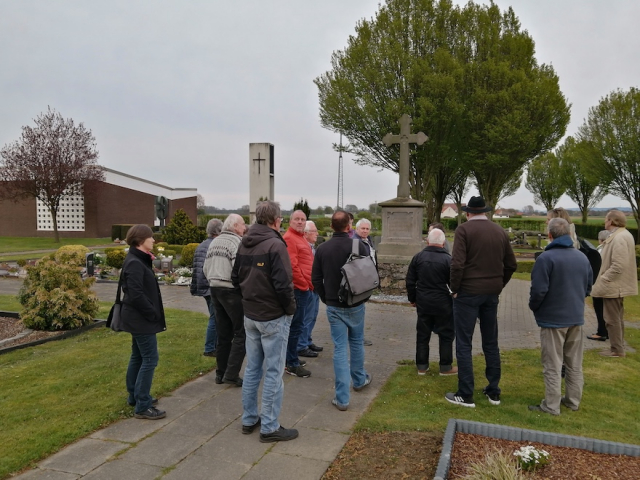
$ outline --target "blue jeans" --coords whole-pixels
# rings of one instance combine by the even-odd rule
[[[216,352],[217,346],[217,335],[214,304],[211,296],[204,296],[208,309],[210,315],[206,332],[205,346],[204,349],[205,353]]]
[[[366,378],[366,372],[364,366],[364,328],[365,306],[363,305],[351,308],[346,308],[327,306],[326,311],[330,326],[331,334],[334,345],[334,352],[333,359],[335,379],[336,401],[342,406],[349,405],[351,381],[356,388],[364,385]],[[350,353],[350,360],[348,353],[348,348]]]
[[[302,331],[299,338],[297,351],[301,351],[307,348],[311,345],[312,341],[311,335],[316,323],[317,316],[319,311],[319,297],[316,293],[312,291],[310,300],[308,304],[304,320]]]
[[[150,391],[156,366],[157,366],[159,357],[158,352],[156,334],[132,334],[132,348],[131,355],[126,375],[126,385],[129,396],[128,401],[135,404],[135,413],[140,413],[145,411],[152,406],[152,398]]]
[[[261,418],[261,433],[266,434],[274,432],[280,428],[278,420],[282,404],[284,389],[283,374],[285,363],[285,357],[292,317],[285,315],[272,321],[260,322],[244,317],[244,323],[246,335],[246,354],[247,362],[242,389],[242,399],[243,409],[242,424],[248,426],[256,423]],[[260,416],[258,412],[258,390],[263,375],[265,371]]]
[[[296,303],[296,310],[292,318],[288,341],[286,356],[286,365],[289,366],[296,367],[300,365],[298,354],[298,344],[300,335],[302,334],[304,322],[308,305],[311,299],[312,291],[305,291],[294,289],[294,295]]]
[[[458,366],[458,389],[457,394],[465,398],[472,398],[474,389],[474,379],[472,353],[472,339],[476,324],[476,319],[480,319],[480,330],[482,341],[482,347],[486,364],[485,375],[489,383],[486,389],[486,394],[500,394],[499,382],[501,377],[501,370],[500,355],[498,343],[498,329],[497,320],[498,294],[473,295],[460,292],[453,301],[453,306],[456,342],[456,354]]]

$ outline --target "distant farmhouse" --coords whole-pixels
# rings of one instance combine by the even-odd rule
[[[444,218],[456,218],[458,214],[457,211],[457,205],[454,203],[444,203],[442,207],[441,216],[439,217]],[[467,204],[462,204],[463,207]]]
[[[197,188],[173,188],[109,169],[104,167],[105,181],[89,181],[84,183],[82,194],[68,197],[61,202],[61,207],[58,213],[58,230],[62,238],[93,238],[110,237],[112,224],[137,224],[158,225],[155,210],[156,197],[163,196],[168,200],[168,215],[166,220],[167,224],[178,209],[183,209],[195,224],[197,220]],[[53,237],[53,225],[51,216],[47,208],[36,199],[30,198],[17,203],[8,200],[0,202],[0,236],[41,237]]]

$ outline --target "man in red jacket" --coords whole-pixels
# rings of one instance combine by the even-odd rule
[[[294,294],[296,302],[296,310],[291,323],[287,348],[285,372],[290,375],[305,378],[310,376],[311,372],[303,367],[299,359],[298,344],[299,338],[302,333],[307,308],[312,298],[313,287],[311,281],[311,273],[313,262],[313,253],[304,236],[304,231],[306,224],[306,214],[300,210],[295,210],[290,218],[289,227],[283,237],[287,244],[287,248],[291,261],[291,265],[293,274]],[[317,353],[309,349],[300,352],[304,357],[318,357]]]

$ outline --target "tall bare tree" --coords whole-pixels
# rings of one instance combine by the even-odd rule
[[[104,169],[96,163],[98,156],[95,138],[82,122],[75,126],[73,119],[65,119],[57,112],[49,107],[46,113],[41,113],[35,120],[35,127],[26,126],[22,128],[21,138],[13,143],[5,145],[0,152],[0,181],[5,182],[0,192],[2,198],[17,201],[30,197],[38,199],[46,205],[52,217],[53,223],[55,242],[59,242],[58,222],[57,215],[63,196],[72,195],[82,188],[85,181],[104,180]]]

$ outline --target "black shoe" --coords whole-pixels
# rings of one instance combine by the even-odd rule
[[[307,363],[306,361],[299,359],[299,365],[302,367],[306,367]]]
[[[608,336],[603,336],[599,335],[596,333],[597,334],[588,335],[587,338],[591,340],[601,341],[605,341],[608,340]]]
[[[231,384],[236,386],[237,387],[242,387],[243,381],[244,380],[240,377],[238,377],[234,379],[229,379],[225,377],[225,378],[222,379],[222,383],[227,384]]]
[[[203,355],[209,357],[216,357],[217,353],[215,350],[211,352],[204,352]]]
[[[371,346],[373,345],[372,341],[368,340],[369,339],[364,339],[363,342],[364,346]]]
[[[318,357],[318,353],[308,348],[305,349],[300,351],[298,351],[298,356],[305,357],[313,358]]]
[[[290,375],[299,377],[303,378],[307,378],[310,377],[311,373],[309,370],[307,370],[301,366],[293,367],[295,366],[286,366],[285,369],[285,373],[289,374]]]
[[[282,426],[277,430],[268,434],[260,434],[260,442],[264,443],[268,443],[282,441],[287,441],[292,440],[298,437],[298,430],[294,429],[286,429]]]
[[[491,394],[487,393],[487,388],[483,388],[482,392],[488,399],[491,405],[500,405],[501,401],[500,400],[500,394],[494,394],[496,393]]]
[[[156,398],[152,398],[152,406],[154,406],[158,404],[158,399]],[[137,404],[136,403],[135,401],[132,403],[128,401],[128,404],[133,407]]]
[[[150,408],[142,412],[133,414],[135,418],[143,419],[156,420],[161,419],[166,417],[166,412],[158,409],[154,407],[150,407]]]
[[[317,345],[313,344],[314,343],[310,344],[308,348],[313,351],[316,352],[321,352],[323,351],[323,347],[319,346],[315,346]]]
[[[472,397],[466,399],[456,393],[450,392],[445,394],[445,399],[451,403],[462,406],[466,407],[475,408],[475,404]]]
[[[242,433],[246,435],[253,433],[254,430],[261,425],[261,420],[259,417],[257,421],[255,424],[247,426],[248,425],[243,425],[242,428]]]
[[[218,384],[223,384],[223,376],[222,374],[218,374],[216,373],[215,379],[215,383]]]

